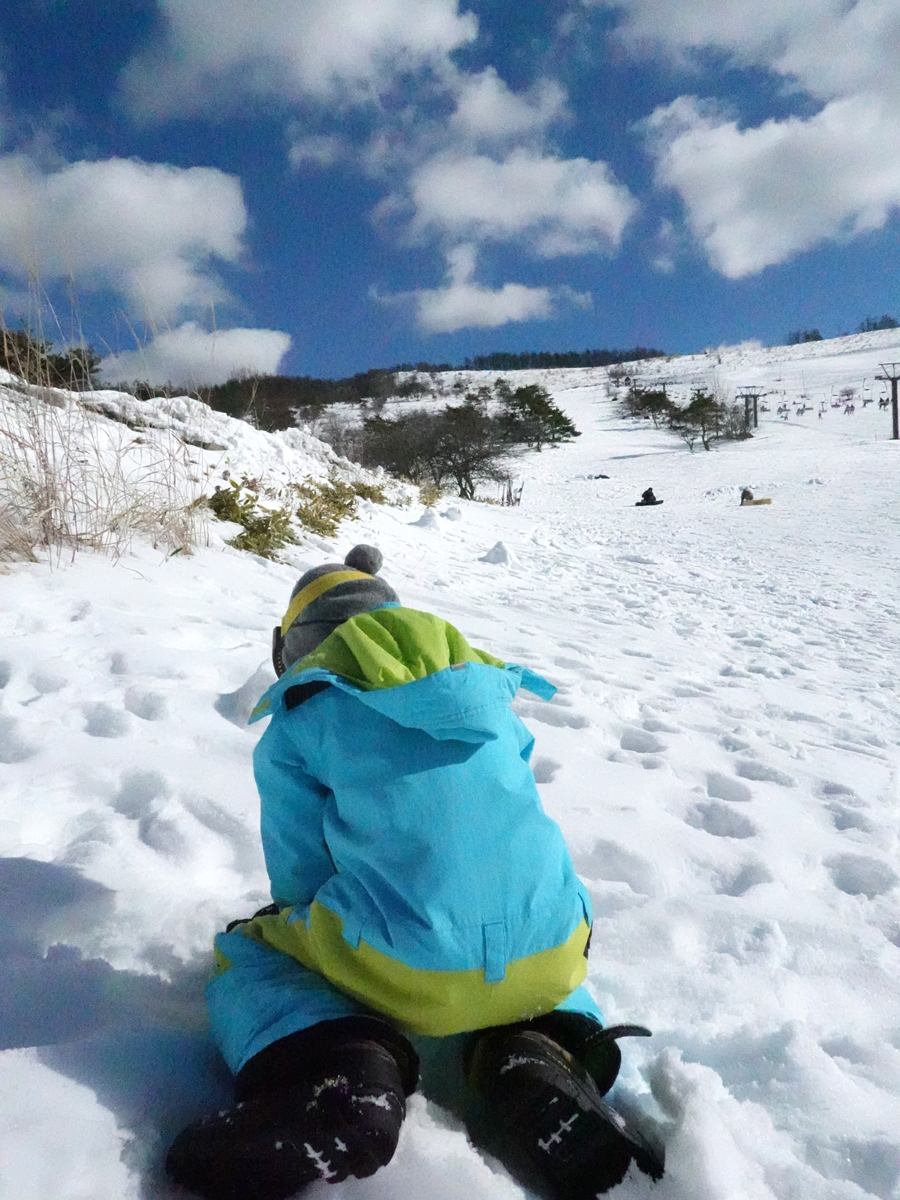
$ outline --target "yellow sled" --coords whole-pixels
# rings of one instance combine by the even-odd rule
[[[742,501],[740,506],[771,505],[771,498],[761,498],[759,499],[755,499],[748,501]]]

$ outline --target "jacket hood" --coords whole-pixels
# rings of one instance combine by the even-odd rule
[[[361,614],[343,623],[316,650],[292,666],[264,695],[250,717],[250,724],[277,711],[288,688],[321,680],[354,695],[360,702],[404,726],[421,730],[436,738],[480,743],[495,739],[498,716],[521,686],[548,700],[557,689],[539,675],[471,646],[459,631],[437,616],[411,609],[391,607]]]

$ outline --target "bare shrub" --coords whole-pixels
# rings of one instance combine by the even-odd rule
[[[441,499],[443,495],[443,488],[433,482],[423,482],[419,487],[419,498],[421,503],[427,508],[433,508]]]
[[[335,538],[342,522],[356,515],[359,499],[381,504],[390,503],[384,485],[343,478],[333,469],[326,480],[312,478],[276,485],[247,477],[230,480],[227,487],[217,487],[205,503],[219,519],[243,526],[242,532],[230,540],[229,545],[278,561],[278,552],[287,546],[298,542],[304,534],[312,533],[323,538]]]

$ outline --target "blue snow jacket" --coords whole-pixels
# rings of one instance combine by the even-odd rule
[[[519,666],[509,666],[470,646],[456,629],[433,615],[393,606],[353,617],[267,691],[250,720],[272,717],[254,755],[264,853],[279,916],[261,917],[241,928],[247,936],[292,956],[354,998],[422,1034],[443,1035],[525,1019],[553,1009],[583,981],[591,918],[590,901],[575,873],[559,827],[544,813],[528,762],[534,739],[509,706],[520,685],[548,700],[556,690],[546,680]]]

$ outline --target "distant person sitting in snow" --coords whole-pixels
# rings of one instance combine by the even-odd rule
[[[602,1014],[583,985],[591,924],[591,902],[573,867],[559,827],[544,813],[528,761],[534,739],[509,705],[520,686],[548,700],[556,689],[531,671],[472,647],[456,629],[437,616],[401,607],[394,590],[377,575],[383,556],[372,547],[356,546],[341,564],[326,564],[302,575],[274,637],[273,658],[278,678],[250,719],[272,718],[254,753],[263,847],[274,903],[216,936],[216,972],[207,989],[211,1033],[235,1077],[236,1106],[187,1127],[169,1150],[166,1167],[176,1182],[210,1200],[282,1200],[311,1182],[369,1176],[393,1157],[408,1097],[418,1086],[418,1059],[410,1038],[465,1034],[466,1119],[471,1135],[531,1188],[562,1200],[604,1192],[624,1178],[631,1161],[658,1179],[662,1159],[601,1099],[615,1080],[621,1060],[616,1038],[649,1032],[636,1026],[604,1028]]]
[[[746,486],[741,493],[740,500],[741,506],[747,503],[752,503],[754,499],[752,491]]]
[[[663,503],[657,499],[652,488],[647,488],[642,494],[641,501],[636,502],[636,506],[651,506]]]

